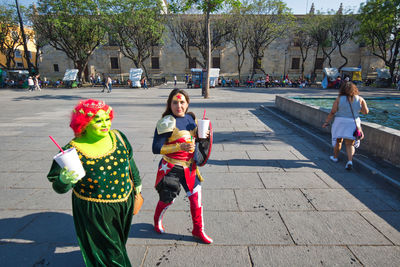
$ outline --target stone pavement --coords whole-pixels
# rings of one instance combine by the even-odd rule
[[[273,105],[275,94],[296,95],[337,95],[336,91],[289,88],[274,89],[256,88],[219,88],[211,90],[211,98],[206,100],[201,97],[199,89],[188,89],[191,99],[190,109],[201,117],[204,107],[213,124],[215,141],[212,156],[207,166],[200,168],[204,177],[203,192],[204,216],[206,231],[215,241],[212,245],[202,245],[191,237],[191,221],[188,201],[183,192],[164,216],[167,234],[159,235],[152,230],[153,212],[158,198],[153,186],[159,157],[151,154],[151,144],[156,121],[161,117],[171,86],[147,90],[115,88],[111,94],[100,93],[98,88],[70,89],[45,89],[39,93],[16,90],[0,90],[0,148],[1,152],[0,171],[0,266],[84,266],[75,235],[71,211],[71,192],[61,195],[54,192],[46,178],[53,156],[58,151],[47,136],[51,135],[61,144],[67,143],[73,135],[68,125],[71,108],[82,98],[103,99],[114,108],[116,114],[112,127],[122,130],[132,142],[137,164],[142,174],[145,203],[140,213],[134,217],[127,248],[133,266],[360,266],[400,266],[400,195],[398,190],[364,175],[355,168],[351,173],[344,170],[344,161],[334,164],[328,160],[329,152],[267,112],[260,110],[259,105]]]

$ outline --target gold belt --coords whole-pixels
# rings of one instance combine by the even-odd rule
[[[191,159],[188,161],[181,160],[177,159],[174,159],[164,155],[163,158],[163,159],[169,163],[176,165],[179,165],[185,167],[191,167],[189,166],[193,163],[193,159]]]
[[[189,166],[193,163],[193,159],[190,159],[190,161],[186,161],[182,160],[174,159],[164,155],[163,158],[163,159],[169,163],[174,164],[185,167],[191,167]],[[202,182],[204,181],[204,180],[199,171],[199,169],[196,165],[196,173],[201,183]]]

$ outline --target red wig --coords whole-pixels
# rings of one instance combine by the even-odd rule
[[[80,101],[78,105],[74,108],[71,115],[71,119],[70,126],[73,130],[76,137],[81,136],[89,122],[92,120],[99,110],[103,110],[109,114],[111,121],[114,116],[112,108],[110,106],[106,105],[104,101],[89,99]]]

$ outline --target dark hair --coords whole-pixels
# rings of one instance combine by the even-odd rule
[[[339,95],[340,96],[347,96],[353,98],[353,96],[358,95],[359,95],[359,92],[357,87],[354,83],[350,82],[344,82],[340,88]]]
[[[166,109],[162,115],[162,117],[166,116],[167,115],[173,115],[172,109],[171,108],[172,98],[176,95],[180,93],[184,95],[188,104],[190,103],[190,99],[188,94],[185,90],[176,88],[172,90],[169,95],[166,106]],[[195,119],[195,115],[191,112],[188,113],[188,109],[186,109],[185,113],[187,113],[190,115]]]

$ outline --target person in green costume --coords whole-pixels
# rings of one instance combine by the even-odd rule
[[[73,109],[70,125],[76,136],[62,149],[75,148],[86,172],[83,178],[76,180],[77,174],[65,168],[61,168],[54,160],[47,177],[52,184],[53,189],[58,193],[65,193],[72,189],[72,206],[74,223],[78,240],[86,266],[131,266],[126,249],[126,244],[133,216],[134,200],[134,195],[141,192],[141,180],[138,169],[135,163],[131,146],[124,134],[116,130],[110,130],[114,114],[112,108],[101,101],[90,99],[81,102]]]

